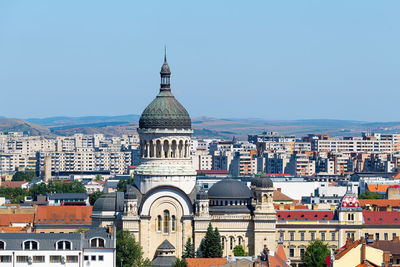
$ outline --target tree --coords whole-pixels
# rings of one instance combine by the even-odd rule
[[[25,173],[26,172],[18,171],[13,175],[12,180],[13,181],[22,181],[26,180],[27,176]]]
[[[120,180],[117,185],[117,191],[119,192],[123,192],[126,188],[127,184],[132,185],[134,184],[134,179],[132,178],[130,178],[126,180]]]
[[[182,256],[183,259],[188,258],[195,258],[195,252],[194,245],[191,241],[191,237],[190,239],[189,237],[185,245],[184,252]]]
[[[102,176],[99,174],[98,173],[95,177],[95,181],[98,181],[103,180]]]
[[[233,250],[234,257],[235,256],[248,256],[248,253],[245,251],[243,246],[241,245],[236,245]]]
[[[328,244],[324,243],[320,240],[317,240],[310,242],[306,249],[306,250],[302,256],[302,263],[303,261],[302,267],[325,267],[326,265],[325,258],[329,256],[330,255],[330,251],[328,247]]]
[[[368,190],[366,190],[366,191],[361,194],[360,193],[359,199],[380,199],[381,197],[381,195],[377,192],[372,192]]]
[[[175,262],[172,266],[173,267],[184,267],[188,266],[188,265],[185,259],[183,258],[181,259],[177,258]]]
[[[117,260],[117,266],[130,267],[134,266],[137,267],[145,267],[150,266],[150,261],[147,259],[143,259],[143,253],[142,248],[138,242],[136,242],[135,238],[129,231],[123,230],[119,230],[117,233],[117,237],[116,244],[117,250],[116,254]]]
[[[90,205],[92,205],[93,206],[97,199],[101,197],[104,193],[99,191],[97,192],[95,192],[89,195],[89,201]]]
[[[221,238],[218,229],[213,230],[211,223],[209,223],[206,234],[204,240],[204,244],[202,252],[202,256],[205,258],[218,258],[222,257],[222,251]]]
[[[43,183],[33,185],[29,190],[31,196],[48,194],[49,193],[86,193],[86,189],[82,183],[78,181],[69,182],[67,181],[51,181],[47,184]]]
[[[200,243],[200,245],[197,251],[196,252],[196,258],[203,258],[204,256],[203,257],[203,252],[205,249],[204,243],[204,239],[202,239]]]

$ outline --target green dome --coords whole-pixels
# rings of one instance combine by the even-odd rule
[[[191,129],[191,119],[187,111],[175,98],[172,94],[170,90],[162,90],[157,96],[146,108],[143,112],[139,120],[139,128],[144,129],[148,128],[153,129],[157,128],[164,129]]]

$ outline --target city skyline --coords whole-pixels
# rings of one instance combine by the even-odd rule
[[[2,55],[0,78],[4,99],[13,100],[2,102],[0,116],[20,118],[36,117],[140,114],[145,104],[156,95],[159,84],[157,71],[162,57],[164,43],[168,48],[168,58],[172,73],[172,89],[178,100],[182,101],[192,117],[207,116],[222,118],[262,118],[268,120],[328,119],[344,119],[364,121],[398,121],[395,110],[399,95],[397,74],[399,69],[399,54],[395,53],[399,40],[395,25],[399,23],[394,1],[378,5],[369,0],[338,4],[293,2],[289,5],[259,2],[252,6],[231,2],[223,2],[201,6],[174,2],[147,4],[110,4],[89,2],[73,5],[49,2],[0,3],[0,46]]]

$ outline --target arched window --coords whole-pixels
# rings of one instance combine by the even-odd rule
[[[162,218],[160,215],[158,215],[157,220],[157,231],[161,232]]]
[[[58,241],[57,244],[57,250],[70,250],[72,249],[72,245],[70,241]]]
[[[223,251],[225,247],[225,245],[226,239],[223,235],[221,238],[221,243]]]
[[[241,236],[239,236],[238,239],[238,245],[243,245],[242,242],[243,244],[243,240]]]
[[[175,215],[172,215],[172,228],[171,226],[172,230],[172,231],[176,231],[176,219]]]
[[[234,246],[234,237],[230,237],[230,250],[232,250]]]
[[[164,233],[168,233],[169,231],[169,225],[170,215],[168,210],[164,210],[164,222],[163,220],[164,226],[163,224],[164,229]]]
[[[6,245],[4,241],[0,241],[0,250],[5,250]]]
[[[94,238],[90,240],[91,247],[94,248],[104,248],[105,244],[105,240],[102,238]]]
[[[26,250],[38,250],[38,242],[36,241],[29,240],[31,241],[25,241],[23,245],[23,249]]]

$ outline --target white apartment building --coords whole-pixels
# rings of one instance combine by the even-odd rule
[[[198,148],[197,150],[193,152],[191,156],[192,160],[192,165],[195,170],[211,170],[212,168],[212,155],[209,154],[208,150]]]

